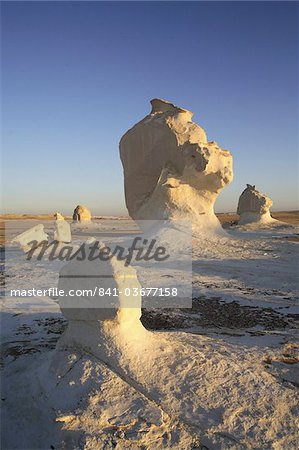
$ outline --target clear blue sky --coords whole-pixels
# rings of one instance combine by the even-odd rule
[[[205,128],[209,139],[230,150],[234,157],[234,181],[218,198],[216,211],[234,211],[240,194],[246,183],[256,184],[257,188],[271,196],[276,210],[297,208],[297,143],[298,99],[297,94],[298,72],[298,5],[292,2],[2,2],[3,35],[2,40],[2,65],[4,184],[7,212],[52,212],[57,210],[69,215],[78,203],[86,204],[96,214],[125,214],[122,167],[119,158],[118,142],[123,133],[150,111],[149,99],[161,97],[193,111],[195,121]]]

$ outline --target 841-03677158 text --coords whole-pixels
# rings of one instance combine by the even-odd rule
[[[47,296],[54,297],[64,297],[87,296],[92,297],[101,296],[115,296],[124,295],[128,297],[134,297],[139,296],[146,297],[150,296],[165,297],[174,297],[178,296],[178,288],[161,287],[137,288],[135,287],[131,288],[127,287],[122,290],[115,288],[107,288],[105,289],[97,285],[94,289],[71,289],[66,291],[62,289],[55,288],[41,289],[31,288],[33,289],[14,289],[10,290],[10,295],[13,297],[43,297]]]

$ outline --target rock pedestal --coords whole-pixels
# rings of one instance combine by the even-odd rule
[[[123,261],[119,261],[114,255],[109,260],[103,261],[98,259],[91,261],[87,259],[83,261],[74,260],[68,264],[60,271],[58,287],[69,295],[60,298],[59,303],[62,313],[68,320],[68,325],[64,334],[58,343],[59,349],[72,347],[93,354],[104,362],[118,366],[121,355],[128,352],[133,354],[137,351],[147,332],[140,322],[141,312],[141,304],[140,287],[135,270],[131,267],[125,267]]]
[[[205,131],[198,125],[192,122],[193,113],[160,99],[152,99],[152,112],[126,132],[120,142],[120,154],[124,172],[125,195],[127,208],[131,217],[138,220],[155,220],[164,219],[175,220],[182,219],[192,220],[193,225],[201,225],[207,229],[215,226],[220,228],[219,222],[214,213],[214,204],[221,190],[230,183],[233,177],[232,164],[232,157],[229,151],[221,149],[216,142],[207,140]]]
[[[54,240],[59,242],[70,243],[71,241],[71,229],[69,223],[65,221],[63,216],[59,213],[55,213],[54,216],[56,218],[55,225],[54,236]]]

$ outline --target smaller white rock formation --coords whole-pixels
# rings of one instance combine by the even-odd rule
[[[69,223],[65,221],[63,216],[59,213],[55,213],[53,217],[56,217],[54,234],[54,240],[59,242],[70,243],[71,241],[71,229]]]
[[[78,205],[75,209],[73,215],[73,221],[76,222],[82,222],[91,221],[91,213],[89,209],[86,206],[82,205]]]
[[[237,224],[242,225],[253,223],[259,223],[263,224],[272,223],[277,221],[271,217],[270,210],[271,205],[272,207],[273,201],[269,197],[262,193],[257,190],[254,185],[247,184],[247,186],[240,196],[238,204],[237,213],[241,217]]]
[[[145,341],[145,336],[147,332],[139,320],[141,316],[141,295],[133,295],[134,291],[140,292],[140,285],[134,268],[125,266],[123,261],[118,260],[115,256],[107,254],[107,248],[100,244],[98,248],[106,250],[106,260],[98,259],[90,261],[85,259],[84,261],[74,260],[60,270],[58,288],[68,292],[86,292],[86,296],[64,296],[59,299],[59,304],[62,312],[68,320],[68,327],[58,343],[58,349],[73,348],[92,354],[107,363],[119,367],[121,358],[127,358],[126,354],[134,355]],[[88,295],[87,292],[93,292],[95,295]]]
[[[43,242],[48,241],[48,235],[44,230],[44,226],[43,224],[39,224],[25,231],[14,238],[11,242],[17,244],[26,252],[39,245]],[[34,242],[35,242],[35,245],[29,243]]]
[[[65,220],[63,216],[58,212],[55,212],[54,214],[54,218],[57,220]]]

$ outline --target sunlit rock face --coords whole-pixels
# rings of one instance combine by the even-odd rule
[[[214,204],[221,190],[231,182],[233,177],[232,164],[232,157],[230,152],[219,147],[215,141],[208,142],[205,131],[192,121],[193,113],[161,99],[152,99],[152,112],[126,132],[120,142],[120,154],[124,172],[125,195],[127,208],[131,217],[138,220],[167,219],[191,219],[194,225],[200,224],[208,227],[212,225],[219,226],[219,222],[214,213]]]
[[[73,215],[73,221],[78,222],[90,221],[91,219],[91,213],[89,209],[86,206],[82,205],[78,205],[75,209]]]
[[[239,225],[246,224],[254,222],[271,222],[275,221],[270,214],[270,208],[274,202],[268,197],[262,193],[257,190],[254,185],[247,184],[247,186],[240,196],[238,204],[237,212],[240,216]]]

